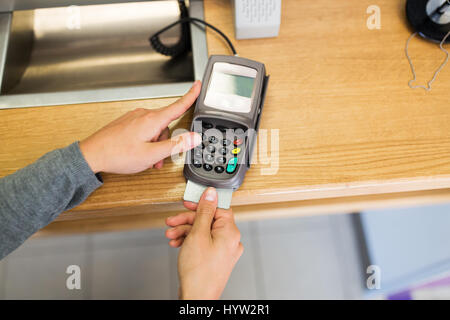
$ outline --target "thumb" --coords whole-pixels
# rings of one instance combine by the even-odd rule
[[[209,187],[203,194],[199,201],[191,233],[195,234],[199,233],[210,236],[211,232],[211,225],[216,211],[217,205],[217,192],[215,188]]]
[[[152,159],[152,163],[155,163],[170,156],[174,154],[181,153],[189,150],[195,147],[200,144],[202,140],[201,136],[197,133],[193,132],[188,132],[174,137],[173,138],[156,142],[148,143],[148,151]]]

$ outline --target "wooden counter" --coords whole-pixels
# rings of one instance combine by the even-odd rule
[[[245,219],[331,212],[348,212],[376,207],[419,204],[450,201],[450,109],[449,100],[450,66],[446,67],[439,76],[431,92],[410,89],[406,84],[412,75],[404,53],[405,42],[411,33],[404,18],[404,0],[380,0],[376,3],[381,9],[381,30],[368,30],[366,9],[374,2],[363,0],[331,1],[323,0],[309,1],[283,0],[282,21],[279,38],[233,41],[240,56],[264,62],[271,78],[260,128],[268,130],[269,140],[275,129],[279,131],[279,168],[275,175],[264,175],[261,170],[269,168],[269,164],[258,163],[248,172],[244,184],[233,196],[233,206],[238,219]],[[163,170],[151,170],[131,176],[103,174],[105,185],[94,193],[84,204],[62,215],[40,233],[45,234],[140,228],[162,224],[164,217],[182,209],[181,200],[185,185],[181,166],[167,160]],[[7,175],[32,162],[46,152],[84,138],[123,113],[138,107],[157,108],[170,103],[175,99],[150,99],[134,101],[4,110],[0,110],[0,176]],[[414,38],[410,48],[420,83],[426,82],[445,57],[435,44]],[[230,36],[234,36],[233,21],[229,1],[205,0],[205,18]],[[209,54],[225,54],[229,52],[224,41],[212,32],[207,32]],[[187,127],[191,117],[189,113],[171,127]]]

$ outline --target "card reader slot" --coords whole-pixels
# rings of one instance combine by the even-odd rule
[[[255,132],[258,133],[259,129],[260,122],[261,116],[263,110],[266,94],[268,84],[270,77],[270,75],[265,75],[264,78],[261,95],[261,98],[258,110],[258,114],[255,127]],[[256,143],[257,134],[253,135],[252,140],[249,146],[249,151],[247,155],[247,166],[249,169],[251,165],[251,161]]]

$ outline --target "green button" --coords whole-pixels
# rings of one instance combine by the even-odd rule
[[[227,170],[226,168],[227,173],[232,173],[236,170],[238,159],[237,157],[234,157],[230,159],[227,165]]]

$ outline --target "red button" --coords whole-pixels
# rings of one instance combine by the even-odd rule
[[[238,145],[237,146],[242,144],[243,142],[243,140],[241,139],[237,139],[235,140],[234,141],[234,145]]]

